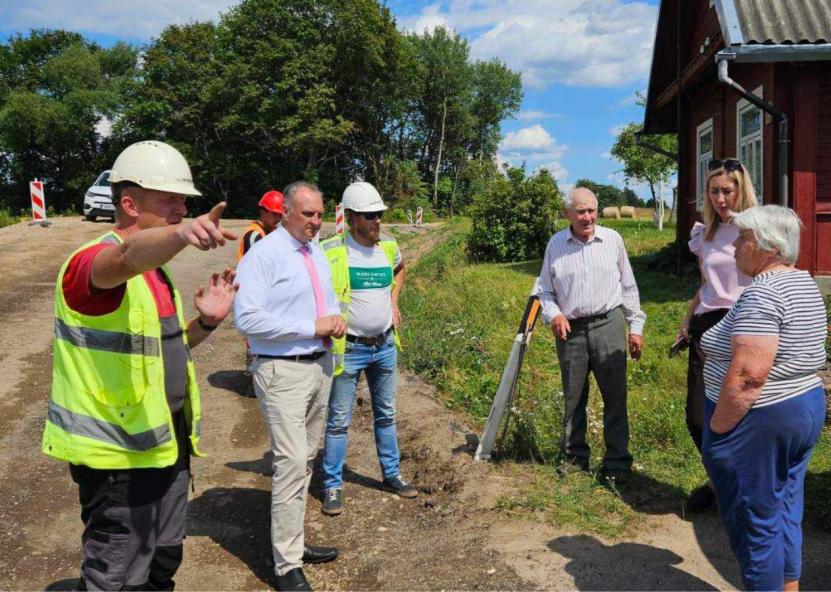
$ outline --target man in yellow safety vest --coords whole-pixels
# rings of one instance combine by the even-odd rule
[[[401,477],[396,421],[397,351],[400,345],[397,332],[400,318],[397,302],[407,272],[396,241],[380,235],[381,215],[387,208],[376,188],[366,182],[355,182],[345,189],[342,200],[350,230],[346,236],[338,235],[320,243],[330,263],[333,286],[344,318],[347,322],[346,336],[333,340],[332,350],[335,364],[334,377],[330,394],[323,458],[324,497],[322,511],[328,515],[341,514],[343,507],[343,470],[348,440],[348,433],[359,375],[366,374],[371,397],[374,420],[374,434],[385,489],[405,498],[417,497],[417,489]]]
[[[207,287],[199,287],[193,301],[199,316],[185,323],[182,301],[164,265],[189,244],[207,251],[237,237],[219,226],[219,219],[226,203],[218,203],[209,213],[184,223],[186,197],[202,195],[194,188],[188,163],[176,149],[162,142],[146,141],[130,145],[115,160],[110,179],[116,214],[116,228],[76,250],[61,267],[55,290],[55,333],[52,388],[42,446],[46,454],[69,463],[70,473],[78,488],[84,526],[81,589],[173,589],[173,578],[182,560],[190,453],[199,457],[200,401],[190,349],[202,342],[228,315],[235,295],[234,272],[213,273]]]

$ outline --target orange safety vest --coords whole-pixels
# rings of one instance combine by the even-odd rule
[[[256,231],[260,236],[261,239],[268,234],[259,221],[253,221],[244,231],[238,245],[237,258],[239,263],[245,253],[245,236],[251,231]]]

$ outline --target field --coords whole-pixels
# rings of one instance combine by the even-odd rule
[[[538,325],[526,358],[512,412],[510,433],[503,445],[502,462],[525,463],[535,476],[532,490],[501,499],[500,508],[509,513],[531,513],[557,525],[569,525],[610,537],[622,536],[638,526],[639,515],[682,506],[688,493],[707,479],[684,421],[686,370],[686,354],[669,360],[666,354],[696,286],[694,273],[683,279],[649,267],[657,252],[673,240],[675,228],[668,223],[661,234],[646,220],[602,221],[623,234],[639,286],[642,305],[648,317],[645,333],[646,349],[641,361],[628,366],[630,430],[635,474],[629,485],[619,491],[605,488],[593,475],[575,474],[562,479],[555,475],[563,402],[553,339],[548,328]],[[410,368],[435,383],[449,408],[467,413],[479,429],[484,423],[531,287],[540,269],[540,260],[509,264],[468,264],[464,250],[468,221],[456,220],[450,238],[419,262],[411,273],[401,299],[406,320],[404,360]],[[831,504],[826,497],[831,485],[831,445],[827,431],[815,452],[807,482],[806,517],[820,524],[831,524]],[[592,385],[589,414],[590,441],[595,464],[602,458],[602,407],[597,389]]]

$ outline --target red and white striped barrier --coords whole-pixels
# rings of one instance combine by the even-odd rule
[[[337,204],[335,212],[335,234],[344,234],[345,230],[344,217],[344,210],[342,204]]]
[[[423,209],[422,207],[418,207],[416,214],[416,218],[415,225],[417,226],[421,226],[423,222]]]
[[[38,221],[42,221],[46,220],[47,215],[46,211],[44,190],[42,181],[35,180],[30,182],[30,189],[32,213],[33,220]]]

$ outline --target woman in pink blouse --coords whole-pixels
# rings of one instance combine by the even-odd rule
[[[739,271],[735,263],[733,242],[738,237],[738,229],[730,222],[734,214],[757,205],[756,195],[749,173],[737,159],[714,160],[709,163],[702,215],[704,223],[696,222],[691,231],[690,250],[698,257],[701,274],[701,283],[681,324],[678,336],[687,338],[690,344],[688,368],[686,414],[688,430],[697,448],[701,451],[705,396],[703,376],[704,357],[699,344],[702,334],[720,321],[737,300],[742,291],[751,281],[749,277]],[[694,511],[709,508],[715,503],[715,494],[708,483],[694,490],[687,502],[687,508]]]

